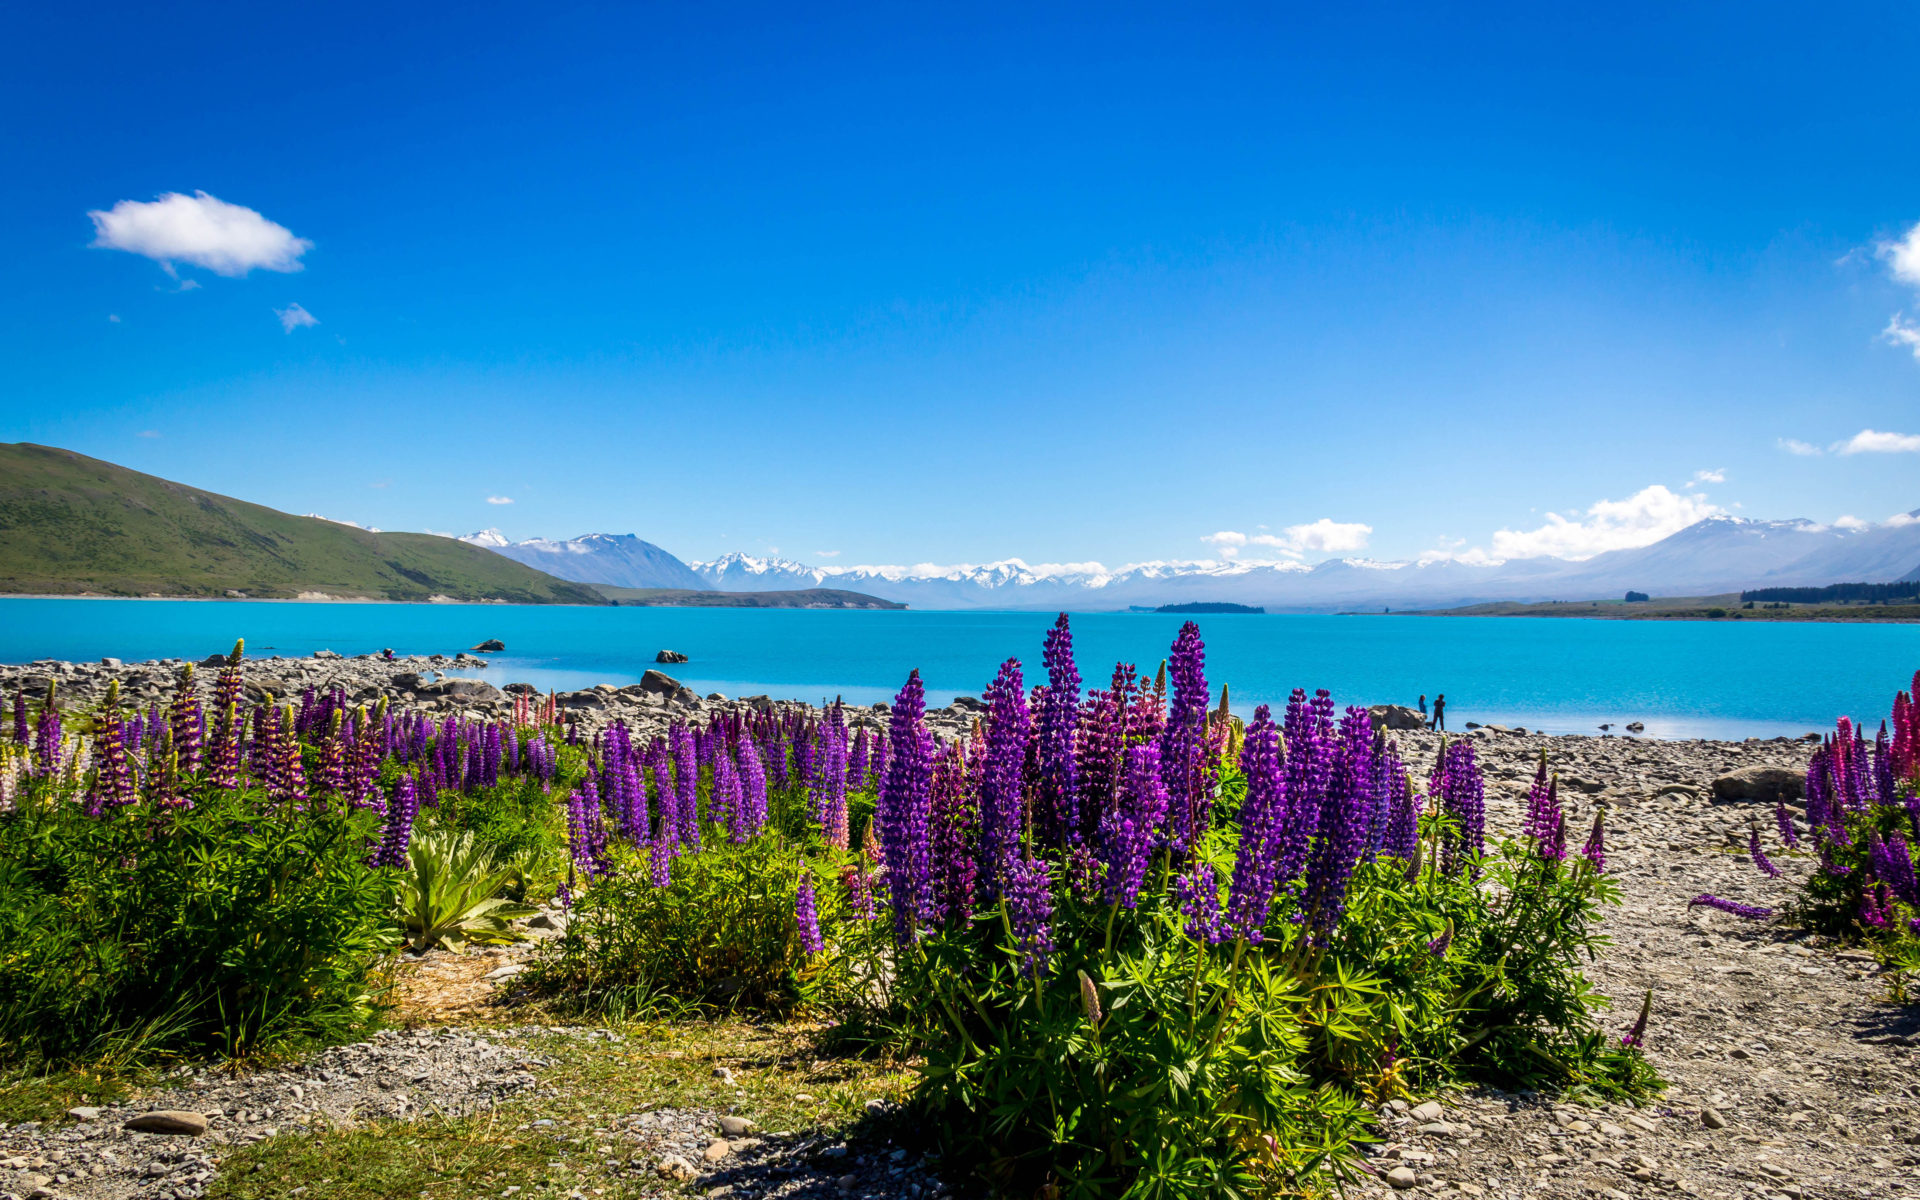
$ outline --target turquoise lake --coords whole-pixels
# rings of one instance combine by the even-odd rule
[[[1450,728],[1472,721],[1518,724],[1551,732],[1595,732],[1600,723],[1645,722],[1647,737],[1791,736],[1828,727],[1842,713],[1877,724],[1920,663],[1920,625],[1617,621],[1566,619],[1268,615],[1201,617],[1209,681],[1229,683],[1235,711],[1284,702],[1291,687],[1327,687],[1341,703],[1413,703],[1420,694],[1446,693]],[[935,703],[981,692],[1005,657],[1021,658],[1030,684],[1042,678],[1039,651],[1053,614],[1021,612],[885,612],[0,598],[0,660],[201,658],[245,637],[250,655],[361,654],[391,646],[397,653],[451,653],[495,637],[508,646],[479,677],[563,689],[635,682],[661,648],[687,653],[690,663],[664,669],[701,692],[867,703],[890,698],[912,668],[919,667]],[[1077,659],[1086,682],[1104,681],[1116,660],[1155,670],[1183,618],[1153,614],[1086,613],[1073,616]]]

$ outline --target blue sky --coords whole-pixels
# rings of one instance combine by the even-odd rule
[[[1522,6],[1436,14],[1424,6],[969,7],[881,5],[801,18],[789,7],[481,5],[454,8],[13,6],[4,21],[0,290],[0,439],[48,442],[262,503],[395,529],[502,529],[514,537],[633,531],[691,560],[735,549],[822,562],[1138,561],[1218,556],[1592,553],[1718,509],[1748,516],[1878,520],[1920,504],[1920,349],[1898,335],[1919,317],[1920,129],[1911,84],[1920,17],[1905,6],[1614,6],[1588,19]],[[258,217],[212,233],[173,220],[241,210]]]

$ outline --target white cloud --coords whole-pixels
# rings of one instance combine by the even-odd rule
[[[1702,483],[1720,484],[1725,482],[1726,474],[1725,469],[1703,469],[1695,472],[1690,486]]]
[[[1864,429],[1851,439],[1833,446],[1835,452],[1844,455],[1867,453],[1907,453],[1920,452],[1920,435],[1905,434]]]
[[[836,558],[841,554],[841,550],[817,550],[813,553],[818,557],[827,558]]]
[[[1842,515],[1832,522],[1832,528],[1857,531],[1871,528],[1871,523],[1855,516],[1849,515]]]
[[[1899,527],[1920,522],[1920,517],[1908,512],[1894,514],[1886,519],[1883,525],[1890,527]]]
[[[1920,288],[1920,223],[1916,223],[1898,241],[1882,242],[1876,248],[1879,256],[1889,262],[1889,271],[1896,280]]]
[[[1549,556],[1580,560],[1603,552],[1649,545],[1702,519],[1723,512],[1719,506],[1709,503],[1703,493],[1677,493],[1658,483],[1645,488],[1624,500],[1601,500],[1572,519],[1548,511],[1545,524],[1533,530],[1500,529],[1493,536],[1489,557],[1500,560]]]
[[[1373,530],[1371,526],[1359,522],[1345,523],[1323,517],[1313,522],[1288,526],[1279,534],[1263,533],[1250,535],[1242,532],[1226,530],[1203,536],[1200,540],[1215,546],[1223,558],[1233,559],[1247,546],[1269,547],[1291,557],[1297,557],[1304,552],[1347,553],[1364,549]]]
[[[107,319],[110,323],[114,323],[116,324],[121,323],[121,318],[116,314],[109,314]]]
[[[174,263],[189,263],[226,276],[243,276],[255,268],[284,272],[301,270],[300,258],[313,244],[251,209],[223,201],[201,190],[192,196],[167,192],[151,202],[121,200],[109,210],[88,212],[97,232],[93,246],[141,254],[172,270]]]
[[[321,322],[295,301],[288,308],[274,310],[283,326],[285,332],[290,333],[297,328],[316,326]]]
[[[1823,452],[1820,447],[1797,439],[1789,438],[1780,438],[1776,440],[1780,448],[1791,454],[1799,456],[1820,456]]]
[[[491,505],[509,505],[514,502],[511,497],[499,496],[488,496],[486,502]]]
[[[1903,313],[1896,313],[1891,317],[1887,326],[1882,332],[1882,339],[1890,344],[1908,347],[1917,359],[1920,359],[1920,326],[1906,320]]]

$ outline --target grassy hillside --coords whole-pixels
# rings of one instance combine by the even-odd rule
[[[606,603],[597,593],[453,539],[422,534],[374,533],[318,519],[292,515],[165,480],[56,448],[23,443],[0,445],[0,593],[223,596],[235,591],[251,598],[288,598],[314,592],[343,597],[422,601],[438,595],[461,601],[498,600],[520,603]]]
[[[602,585],[589,585],[611,603],[628,606],[738,607],[749,608],[862,609],[903,610],[907,605],[856,592],[836,589],[803,589],[751,592],[702,591],[679,589],[633,589]]]

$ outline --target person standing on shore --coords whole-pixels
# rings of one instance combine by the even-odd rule
[[[1444,712],[1446,704],[1444,694],[1437,694],[1434,700],[1432,720],[1430,724],[1430,728],[1437,731],[1445,731]]]
[[[1428,718],[1427,699],[1426,694],[1420,694],[1418,701],[1418,711],[1423,719]]]

